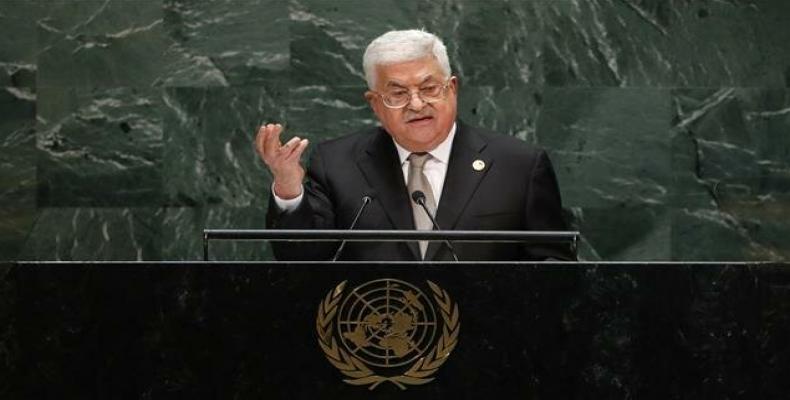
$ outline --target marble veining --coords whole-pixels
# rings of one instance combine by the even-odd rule
[[[180,0],[3,0],[0,7],[0,135],[0,259],[199,259],[202,228],[261,227],[271,179],[250,145],[256,126],[264,122],[285,122],[288,133],[319,142],[377,123],[365,101],[361,57],[367,42],[387,29],[423,27],[444,37],[460,88],[459,117],[548,150],[558,175],[569,224],[583,233],[581,257],[586,260],[787,260],[790,207],[790,104],[787,99],[790,82],[790,3],[783,0],[748,1],[552,0],[410,0],[406,1],[238,0],[195,2]],[[217,248],[217,259],[266,259],[268,247],[240,245]],[[73,226],[66,223],[74,214],[86,220]],[[132,224],[122,223],[124,210],[134,216]]]

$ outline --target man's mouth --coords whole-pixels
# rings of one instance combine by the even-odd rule
[[[415,124],[424,123],[429,121],[433,119],[433,117],[431,116],[424,116],[420,117],[412,118],[406,121],[410,124]]]

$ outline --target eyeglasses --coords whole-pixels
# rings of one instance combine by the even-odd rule
[[[420,87],[416,92],[419,98],[426,103],[433,103],[445,100],[451,77],[446,80],[443,84],[437,83],[428,83]],[[411,102],[412,96],[412,91],[404,88],[397,88],[384,93],[372,92],[382,98],[384,105],[389,108],[395,109],[399,109],[404,107]]]

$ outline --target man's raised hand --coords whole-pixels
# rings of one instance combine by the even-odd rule
[[[280,135],[283,129],[281,124],[265,124],[259,128],[255,141],[255,145],[257,152],[272,174],[274,182],[274,191],[277,196],[283,199],[293,199],[300,195],[302,190],[302,182],[305,175],[305,171],[300,162],[301,156],[308,144],[308,140],[294,137],[284,144],[280,140]]]

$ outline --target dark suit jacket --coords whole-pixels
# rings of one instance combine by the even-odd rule
[[[448,168],[436,218],[441,229],[470,230],[565,230],[557,181],[549,159],[544,151],[531,147],[519,139],[486,131],[459,122],[451,151]],[[361,216],[356,229],[414,229],[411,204],[396,149],[391,138],[383,128],[374,128],[319,144],[313,152],[308,168],[304,199],[297,209],[288,213],[281,213],[272,198],[267,215],[267,227],[275,229],[348,229],[366,194],[374,198]],[[570,260],[573,256],[568,245],[529,245],[456,242],[454,246],[460,260],[540,260],[548,258]],[[347,260],[366,260],[415,261],[420,259],[417,242],[348,242],[341,258]],[[328,260],[334,253],[338,243],[300,244],[273,242],[275,257],[280,260]],[[433,241],[426,252],[426,260],[452,260],[445,244]],[[471,165],[475,160],[485,161],[485,169],[476,172]]]

